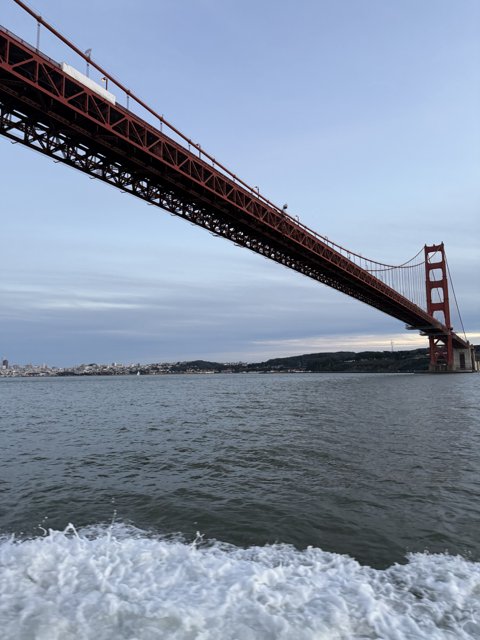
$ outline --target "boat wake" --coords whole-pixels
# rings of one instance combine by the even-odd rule
[[[71,525],[64,531],[50,531],[42,537],[25,540],[4,537],[0,542],[0,626],[4,640],[141,640],[176,639],[261,640],[378,639],[391,640],[480,638],[480,565],[459,556],[416,554],[407,555],[407,563],[380,570],[362,566],[352,558],[312,548],[301,551],[282,544],[244,549],[216,542],[204,542],[200,536],[192,544],[180,539],[164,538],[121,524],[92,527],[78,531]]]

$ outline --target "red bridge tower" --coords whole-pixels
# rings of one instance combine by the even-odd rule
[[[448,286],[447,268],[444,245],[443,242],[439,245],[425,246],[425,264],[427,311],[447,328],[447,332],[433,335],[429,335],[430,353],[430,372],[476,371],[475,349],[467,342],[467,348],[460,348],[453,342],[456,336],[451,325]]]

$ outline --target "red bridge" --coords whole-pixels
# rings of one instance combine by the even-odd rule
[[[448,286],[448,268],[443,244],[427,246],[411,260],[399,266],[389,265],[366,259],[328,240],[305,226],[240,179],[165,120],[19,0],[13,0],[37,20],[39,34],[42,24],[74,52],[102,74],[106,86],[101,86],[69,65],[56,62],[39,51],[39,35],[36,48],[26,43],[4,28],[0,26],[0,130],[1,134],[117,187],[207,229],[376,308],[404,322],[408,329],[417,330],[430,339],[430,371],[476,370],[474,348],[451,328]],[[152,125],[129,108],[131,103],[134,108],[140,106],[156,119],[157,126]],[[116,96],[108,90],[109,84],[125,97],[126,107],[118,104]]]

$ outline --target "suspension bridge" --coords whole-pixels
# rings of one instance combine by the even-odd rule
[[[451,280],[443,244],[425,245],[415,257],[400,265],[390,265],[368,259],[333,242],[309,228],[261,194],[257,188],[250,186],[170,123],[92,59],[90,50],[83,52],[20,0],[12,0],[37,21],[36,45],[29,44],[0,25],[0,134],[116,187],[221,236],[359,300],[403,322],[408,330],[416,330],[429,339],[431,372],[476,371],[474,347],[451,327],[449,284]],[[40,46],[41,28],[45,28],[86,64],[86,75],[69,64],[55,61],[42,52]],[[91,67],[101,74],[103,85],[88,76]],[[147,114],[148,119],[137,114],[141,110]],[[119,103],[118,94],[124,101],[124,106]]]

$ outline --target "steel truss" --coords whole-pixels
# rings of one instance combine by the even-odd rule
[[[260,195],[249,192],[246,188],[132,113],[120,106],[111,104],[82,84],[63,73],[59,65],[4,30],[0,30],[0,134],[75,168],[234,242],[370,305],[431,336],[442,336],[449,330],[431,315],[334,249]]]

